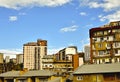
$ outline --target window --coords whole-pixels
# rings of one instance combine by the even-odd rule
[[[18,80],[18,82],[26,82],[26,80],[25,79],[22,79]]]
[[[104,55],[104,51],[99,51],[99,55]]]
[[[100,41],[103,41],[105,39],[102,37],[101,36]]]
[[[77,76],[77,80],[83,80],[83,77],[81,76]]]
[[[99,46],[97,47],[102,48],[102,44],[101,43],[97,45]]]
[[[120,73],[117,73],[117,79],[120,80]]]
[[[48,82],[48,79],[44,78],[39,78],[39,81],[42,82]]]
[[[12,79],[7,79],[6,82],[14,82],[14,80]]]
[[[107,81],[114,81],[115,79],[115,74],[103,74],[104,80]]]

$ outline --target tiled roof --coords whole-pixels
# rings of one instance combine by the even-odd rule
[[[33,71],[26,71],[24,74],[20,75],[20,71],[12,71],[0,74],[0,77],[25,77],[38,76],[50,76],[54,75],[54,73],[50,71],[46,70],[35,70]]]
[[[107,73],[120,72],[120,63],[113,63],[115,64],[110,63],[112,64],[93,64],[87,65],[83,65],[77,68],[73,73],[74,74],[87,74],[100,73]]]

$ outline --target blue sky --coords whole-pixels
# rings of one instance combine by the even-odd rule
[[[0,0],[0,48],[0,52],[13,55],[18,53],[22,53],[23,44],[27,43],[28,42],[36,42],[38,38],[39,39],[43,39],[48,41],[48,54],[51,54],[56,52],[63,48],[70,46],[77,46],[78,50],[79,51],[83,51],[83,49],[84,45],[89,44],[89,29],[92,28],[96,27],[101,26],[110,22],[111,21],[119,21],[120,19],[120,1],[118,0],[18,0]]]

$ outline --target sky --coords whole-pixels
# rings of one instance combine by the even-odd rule
[[[69,46],[77,46],[78,50],[78,52],[83,51],[84,51],[84,46],[88,44],[89,44],[89,29],[101,26],[113,21],[119,21],[120,19],[120,0],[0,0],[0,53],[4,53],[6,55],[15,56],[15,54],[23,53],[23,44],[27,43],[28,42],[36,42],[38,38],[39,39],[47,40],[48,44],[48,54],[53,54],[64,48],[68,47]]]

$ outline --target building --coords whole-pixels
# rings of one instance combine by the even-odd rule
[[[14,64],[16,64],[17,61],[16,58],[11,58],[10,61],[11,62]]]
[[[85,62],[89,62],[90,60],[90,45],[85,45],[84,48],[84,58]]]
[[[48,82],[55,79],[54,74],[53,72],[46,70],[47,71],[43,70],[35,70],[31,71],[24,70],[20,71],[11,71],[4,73],[0,74],[0,82]]]
[[[24,68],[28,68],[30,71],[30,69],[33,70],[33,69],[37,70],[42,69],[42,59],[44,55],[47,55],[47,41],[45,40],[38,39],[37,42],[30,42],[23,45],[23,57],[24,61],[23,59],[24,63]]]
[[[6,56],[5,59],[5,63],[9,63],[10,61],[10,56]]]
[[[44,55],[42,59],[42,66],[43,70],[48,70],[53,71],[54,67],[53,63],[54,61],[54,55]]]
[[[17,54],[16,57],[16,63],[18,64],[22,64],[23,62],[23,54]]]
[[[0,64],[3,64],[3,59],[4,61],[3,54],[3,53],[0,53]]]
[[[77,53],[77,47],[75,46],[70,46],[68,47],[63,49],[58,52],[57,56],[57,60],[61,60],[60,61],[68,59],[68,60],[72,61],[72,55],[73,55]]]
[[[3,62],[4,58],[3,57],[3,53],[0,53],[0,73],[4,72],[3,71]]]
[[[72,62],[73,70],[75,70],[80,66],[84,64],[84,54],[85,53],[81,52],[79,53],[78,53],[74,55],[73,54]]]
[[[90,46],[91,50],[90,48],[91,63],[101,64],[102,63],[111,63],[120,62],[120,21],[115,21],[117,22],[111,22],[107,25],[102,26],[97,28],[94,28],[90,29]]]
[[[111,64],[91,64],[87,65],[89,64],[83,65],[81,66],[76,69],[73,73],[73,82],[120,82],[120,63],[113,63]]]

